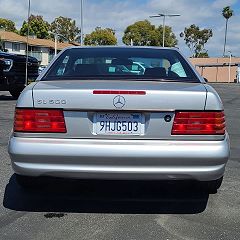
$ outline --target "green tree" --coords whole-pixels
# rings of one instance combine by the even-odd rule
[[[224,46],[223,52],[223,56],[225,56],[226,43],[227,39],[227,34],[228,24],[228,20],[232,17],[234,12],[233,11],[230,7],[231,6],[228,6],[224,7],[222,11],[222,15],[226,20],[225,31]]]
[[[164,43],[165,47],[175,47],[178,43],[176,36],[173,32],[171,27],[167,26],[165,26],[165,31],[164,40],[165,38]],[[163,26],[161,25],[156,29],[158,33],[158,38],[157,36],[158,45],[156,46],[163,46]]]
[[[148,20],[143,20],[145,21],[140,21],[136,22],[133,24],[128,26],[124,32],[124,35],[122,39],[123,41],[126,45],[131,45],[132,42],[134,44],[132,45],[143,46],[162,46],[162,41],[163,27],[161,24],[160,26],[156,28],[154,24],[153,26]],[[175,35],[172,31],[171,27],[167,26],[165,26],[165,46],[168,47],[173,47],[177,45],[177,40]]]
[[[191,25],[191,26],[187,28],[188,27],[185,28],[184,33],[181,33],[180,36],[185,38],[184,39],[186,44],[189,48],[192,54],[192,57],[208,56],[207,52],[204,47],[205,45],[208,41],[213,35],[212,29],[204,29],[200,30],[199,26],[197,26],[194,24]]]
[[[29,35],[34,35],[38,38],[42,39],[46,39],[49,38],[49,23],[42,18],[44,17],[37,15],[38,16],[32,15],[29,18]],[[24,21],[20,30],[20,35],[25,36],[27,35],[28,31],[28,23],[25,21]]]
[[[116,45],[117,43],[117,39],[115,35],[115,31],[113,29],[109,28],[103,29],[100,27],[96,27],[94,31],[91,33],[86,35],[84,40],[84,44],[87,45]]]
[[[199,53],[198,58],[209,58],[208,52],[206,51],[202,51],[204,52]]]
[[[156,41],[157,35],[157,34],[155,30],[155,26],[151,24],[148,20],[144,20],[146,21],[140,21],[133,23],[135,24],[130,25],[125,29],[123,38],[122,39],[123,43],[127,45],[131,45],[132,42],[134,44],[132,45],[143,46],[155,46],[156,44],[155,39]]]
[[[78,40],[80,35],[80,30],[76,25],[76,21],[66,17],[60,16],[56,18],[55,19],[51,24],[50,29],[51,32],[59,34],[60,38],[59,39],[60,42],[62,42],[66,40],[69,42],[73,42]]]
[[[15,26],[15,23],[12,21],[8,19],[0,18],[0,29],[4,29],[5,31],[16,32],[17,32],[17,30]]]

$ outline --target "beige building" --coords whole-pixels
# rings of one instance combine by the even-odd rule
[[[239,77],[237,77],[237,72],[240,71],[240,58],[232,57],[231,60],[229,56],[229,58],[225,57],[226,58],[191,58],[189,59],[191,63],[195,66],[198,72],[210,82],[235,82],[239,81]],[[238,67],[239,64],[239,69]]]
[[[41,66],[42,65],[48,65],[48,64],[52,59],[54,57],[55,45],[54,41],[46,39],[40,39],[32,37],[29,37],[28,44],[29,55],[35,57],[39,60]],[[0,39],[2,43],[4,49],[6,49],[9,53],[22,54],[26,54],[27,42],[27,37],[23,36],[21,36],[13,32],[9,32],[2,30],[0,30]],[[57,51],[60,51],[65,48],[71,46],[76,45],[78,44],[61,43],[57,43]]]

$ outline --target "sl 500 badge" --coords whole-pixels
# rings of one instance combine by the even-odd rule
[[[46,100],[38,99],[37,102],[37,104],[54,104],[58,105],[62,104],[66,104],[68,102],[65,100],[59,99],[55,100],[51,99],[50,100]]]

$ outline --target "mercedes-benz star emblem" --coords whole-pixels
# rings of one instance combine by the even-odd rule
[[[125,98],[123,96],[119,95],[115,97],[114,97],[113,101],[113,105],[118,109],[119,109],[123,108],[126,102]]]

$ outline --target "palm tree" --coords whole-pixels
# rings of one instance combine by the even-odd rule
[[[233,10],[229,7],[231,6],[228,6],[224,7],[222,11],[222,15],[226,20],[225,34],[224,47],[223,54],[223,58],[225,55],[225,51],[226,45],[227,35],[228,23],[229,17],[230,19],[233,15]]]

